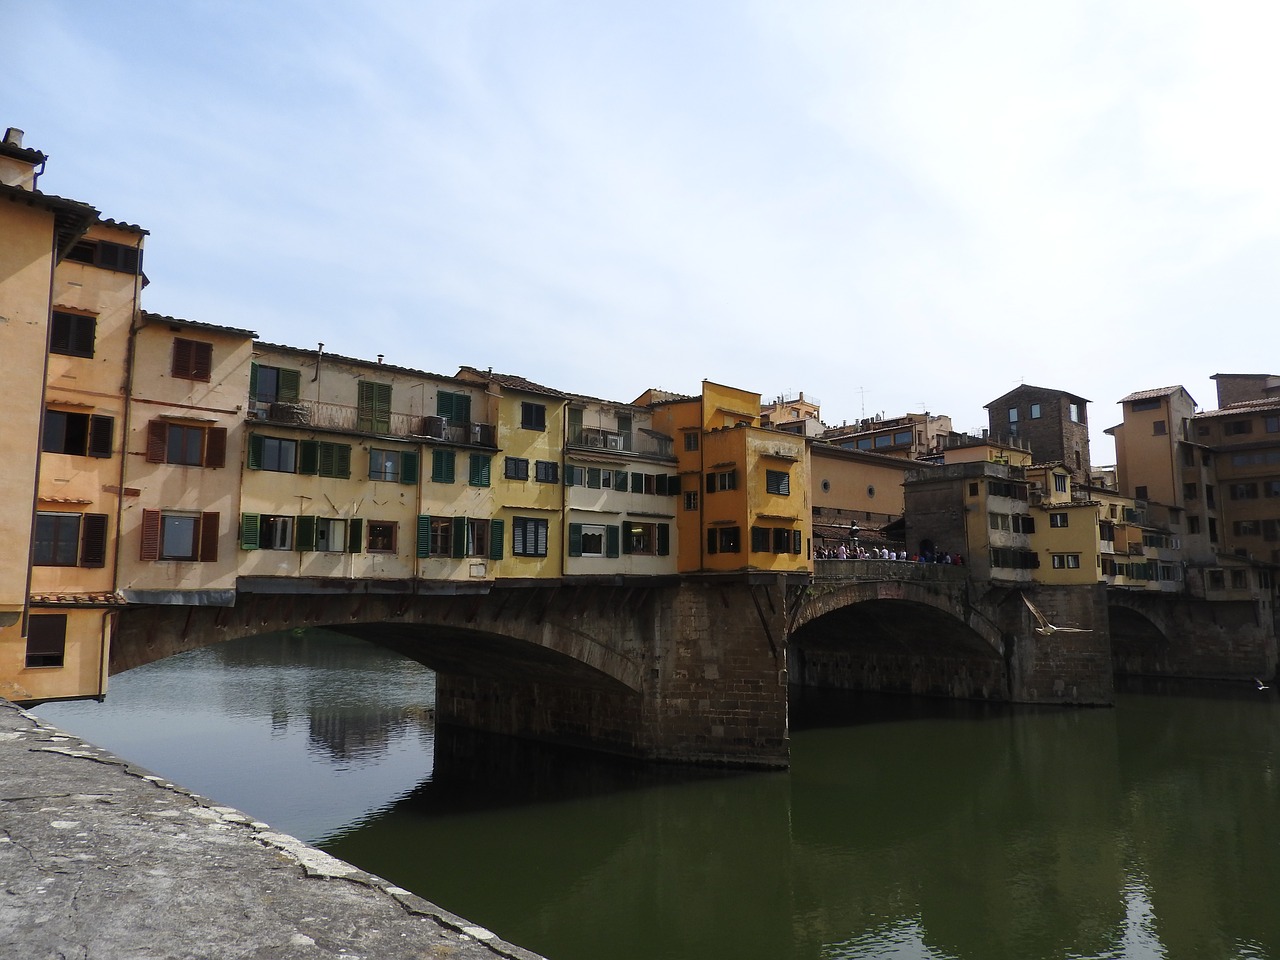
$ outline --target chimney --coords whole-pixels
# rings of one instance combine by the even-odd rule
[[[14,127],[10,127],[6,129],[4,137],[4,144],[21,148],[24,134],[24,130]]]

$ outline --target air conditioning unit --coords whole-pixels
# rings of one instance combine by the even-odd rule
[[[602,447],[602,438],[597,434],[587,435],[587,442],[590,447]]]
[[[422,431],[423,435],[435,439],[445,439],[447,428],[447,422],[446,418],[435,416],[423,416]]]
[[[622,450],[622,438],[619,436],[607,436],[605,439],[607,448],[611,450]]]
[[[267,410],[250,408],[247,412],[247,420],[262,421],[267,420]]]

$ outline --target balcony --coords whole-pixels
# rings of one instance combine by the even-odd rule
[[[496,430],[493,425],[469,422],[450,423],[445,418],[393,412],[384,416],[361,416],[358,407],[319,401],[275,402],[250,401],[248,419],[254,421],[351,433],[419,439],[426,438],[459,444],[496,447]]]
[[[570,447],[592,450],[626,452],[642,455],[668,458],[673,456],[673,444],[670,439],[641,428],[637,433],[614,431],[593,427],[577,427],[570,430],[568,441]]]

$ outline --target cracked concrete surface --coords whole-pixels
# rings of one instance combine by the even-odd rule
[[[5,701],[0,703],[0,956],[94,960],[338,958],[342,960],[496,960],[540,960],[534,954],[501,941],[493,933],[226,806],[220,806],[46,724]]]

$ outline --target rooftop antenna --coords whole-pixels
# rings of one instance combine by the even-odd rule
[[[866,417],[865,410],[865,388],[860,386],[857,390],[860,396],[860,407],[861,411],[860,416],[864,421]]]

